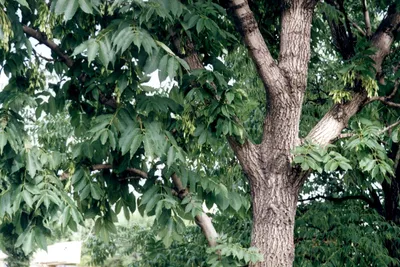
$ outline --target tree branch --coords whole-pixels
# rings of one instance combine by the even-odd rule
[[[335,197],[320,195],[319,195],[305,199],[300,199],[299,202],[312,201],[310,200],[325,199],[333,202],[340,203],[349,200],[361,200],[365,202],[370,206],[374,206],[374,201],[366,196],[364,195],[352,195],[341,197],[335,198]]]
[[[60,47],[51,40],[47,39],[46,35],[45,35],[34,29],[24,25],[23,27],[23,31],[29,36],[35,39],[48,47],[61,58],[62,61],[70,68],[73,66],[74,62],[70,57],[62,52]],[[108,106],[114,109],[118,108],[117,107],[117,103],[115,98],[113,97],[107,97],[103,94],[101,92],[99,100],[99,102],[104,105]],[[86,76],[83,72],[78,79],[83,83]],[[43,58],[47,60],[51,60],[50,59],[40,56]]]
[[[61,51],[60,47],[51,40],[47,39],[46,35],[29,27],[25,25],[23,25],[23,31],[29,36],[35,39],[48,47],[61,58],[68,67],[72,67],[74,62],[73,61],[69,56],[65,54]]]
[[[127,168],[126,171],[127,171],[134,174],[138,175],[139,177],[144,179],[148,179],[148,174],[145,172],[141,170],[134,168]],[[91,166],[91,170],[100,170],[109,169],[113,169],[113,166],[110,164],[99,164]]]
[[[350,118],[358,112],[368,101],[368,96],[364,87],[363,89],[360,83],[358,81],[353,89],[352,99],[344,103],[336,104],[332,107],[310,132],[306,138],[320,145],[327,145],[338,137],[346,126]],[[371,39],[371,45],[378,50],[370,57],[375,62],[374,67],[377,71],[378,75],[381,71],[383,61],[389,53],[391,46],[394,41],[394,37],[396,32],[400,26],[400,13],[388,14],[383,20],[375,33]]]
[[[196,224],[201,228],[208,242],[210,247],[216,246],[216,242],[218,235],[212,223],[211,218],[207,216],[203,211],[195,217]],[[174,173],[171,177],[172,181],[178,192],[178,196],[181,200],[185,198],[189,192],[189,190],[183,186],[180,178]],[[127,168],[126,171],[137,175],[141,178],[146,179],[148,178],[148,174],[141,170],[134,168]],[[91,166],[91,170],[98,170],[113,169],[113,166],[110,164],[99,164]]]
[[[384,210],[380,199],[376,191],[371,187],[367,190],[369,191],[371,196],[374,203],[374,207],[378,213],[382,216],[384,216]]]
[[[311,26],[313,11],[317,1],[308,1],[299,0],[295,1],[291,1],[286,7],[284,3],[281,18],[280,46],[279,59],[279,66],[284,76],[288,81],[291,91],[297,91],[304,92],[306,88],[307,82],[308,66],[311,52],[310,51],[310,44]]]
[[[371,26],[369,13],[367,4],[367,0],[362,0],[364,16],[365,24],[366,36],[371,36]]]
[[[352,21],[351,22],[352,26],[356,28],[363,36],[366,36],[366,32],[356,23]]]
[[[379,135],[391,130],[392,129],[397,126],[400,125],[400,121],[398,121],[382,129],[375,134]],[[349,138],[358,135],[355,133],[343,133],[338,136],[337,139]]]
[[[393,107],[399,108],[400,107],[400,103],[397,103],[389,101],[391,99],[395,96],[398,90],[399,84],[399,80],[396,80],[395,83],[394,88],[391,93],[387,96],[378,96],[369,98],[367,102],[365,103],[367,104],[374,101],[379,101],[388,106]]]
[[[331,0],[326,0],[327,3],[335,8],[342,13],[345,18],[346,26],[342,20],[336,21],[331,20],[331,21],[327,20],[329,25],[333,41],[334,46],[345,60],[347,60],[354,56],[355,51],[354,48],[354,38],[350,27],[350,23],[344,7],[343,0],[337,0],[339,1]]]
[[[246,0],[229,0],[230,10],[232,10],[236,21],[235,20],[236,25],[242,36],[258,72],[260,78],[263,82],[267,95],[277,95],[280,93],[288,97],[286,83],[287,83],[286,79],[282,74],[271,54],[258,27],[258,25],[250,8]]]
[[[213,247],[217,245],[217,242],[218,234],[213,226],[211,218],[206,214],[203,212],[199,213],[201,214],[196,215],[195,220],[196,224],[201,228],[207,240],[210,247]],[[180,178],[174,173],[171,177],[174,184],[178,191],[178,196],[180,199],[184,199],[189,192],[189,190],[183,186]]]

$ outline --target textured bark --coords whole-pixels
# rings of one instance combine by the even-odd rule
[[[260,249],[264,256],[264,261],[253,266],[291,266],[294,259],[294,226],[297,202],[298,188],[294,188],[290,181],[286,173],[280,174],[270,174],[263,179],[258,179],[252,183],[251,187],[253,215],[252,245]]]
[[[310,54],[310,32],[314,1],[293,1],[283,10],[280,46],[279,63],[271,57],[252,13],[246,1],[242,0],[233,0],[230,5],[236,19],[236,24],[240,32],[257,68],[258,73],[263,82],[267,95],[267,112],[264,124],[264,129],[262,143],[257,145],[248,142],[241,146],[231,140],[230,143],[238,158],[244,171],[249,179],[251,187],[253,215],[252,246],[257,247],[264,256],[264,261],[251,266],[291,266],[294,259],[294,246],[293,233],[298,193],[300,185],[294,182],[301,173],[291,166],[291,150],[300,143],[298,135],[301,110],[304,92],[306,88],[308,65]]]
[[[338,137],[343,129],[347,126],[349,119],[357,113],[364,105],[369,100],[365,89],[361,87],[360,83],[356,83],[356,87],[352,89],[354,92],[350,101],[343,103],[334,105],[331,109],[318,123],[310,132],[306,138],[318,144],[323,145],[328,144]],[[383,61],[390,52],[390,48],[394,40],[394,34],[398,31],[400,24],[400,13],[396,13],[392,14],[389,14],[382,22],[374,35],[372,36],[371,43],[377,50],[375,54],[370,57],[375,61],[374,67],[377,72],[377,77],[380,76]]]
[[[250,182],[253,208],[253,219],[252,246],[259,248],[264,257],[264,262],[258,263],[253,266],[291,266],[294,258],[293,231],[298,192],[309,172],[303,172],[291,164],[292,159],[291,150],[300,143],[299,136],[299,124],[303,98],[306,87],[308,64],[310,53],[310,28],[315,1],[283,1],[283,8],[281,22],[280,49],[279,62],[273,59],[258,28],[257,24],[246,0],[230,0],[230,9],[234,12],[236,26],[240,32],[257,69],[258,74],[264,84],[267,97],[267,112],[264,123],[262,143],[257,145],[247,142],[241,146],[233,140],[229,141],[242,167]],[[357,81],[351,101],[334,105],[308,135],[313,142],[324,145],[329,143],[339,136],[351,117],[361,109],[368,99],[367,94]],[[383,21],[381,26],[372,37],[371,42],[377,49],[376,54],[372,56],[378,73],[381,69],[381,64],[388,53],[393,40],[393,32],[397,30],[399,24],[397,14],[390,14]],[[352,36],[348,34],[345,41],[349,43],[341,49],[347,59],[354,53],[346,48],[352,47]]]

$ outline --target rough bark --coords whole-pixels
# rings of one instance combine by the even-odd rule
[[[366,91],[361,87],[360,83],[356,83],[356,87],[352,89],[354,92],[351,100],[344,103],[337,104],[333,106],[310,132],[307,137],[310,140],[318,144],[323,145],[329,144],[331,142],[340,135],[341,131],[347,126],[349,119],[357,113],[364,105],[369,100]],[[371,45],[377,49],[375,54],[370,57],[375,61],[374,67],[377,72],[377,76],[379,78],[382,67],[382,62],[390,52],[390,48],[394,40],[394,34],[398,31],[400,24],[400,13],[393,13],[395,14],[390,14],[384,19],[371,39]]]
[[[263,179],[258,179],[252,183],[251,188],[253,215],[252,245],[258,248],[264,255],[264,261],[253,266],[291,266],[294,259],[294,226],[297,202],[298,188],[294,187],[288,179],[287,174],[280,174],[276,173],[269,175]]]
[[[240,32],[257,68],[258,73],[264,84],[267,96],[267,112],[264,124],[264,129],[262,143],[257,145],[248,142],[241,146],[230,140],[231,145],[244,171],[249,179],[251,188],[253,220],[252,239],[252,246],[257,247],[264,256],[264,261],[251,266],[291,266],[294,259],[294,247],[293,232],[299,186],[295,181],[300,172],[291,166],[291,150],[300,143],[298,135],[302,102],[306,85],[308,65],[310,54],[310,32],[314,1],[292,1],[283,9],[282,16],[279,62],[273,59],[270,54],[246,0],[232,0],[230,7],[234,14],[237,27]]]
[[[267,97],[267,112],[265,120],[262,143],[257,145],[248,142],[241,146],[230,139],[230,144],[250,182],[253,207],[253,219],[252,246],[258,247],[264,256],[264,261],[253,266],[291,266],[294,258],[293,231],[298,191],[308,174],[291,165],[291,150],[300,143],[299,138],[299,124],[303,97],[306,86],[307,75],[310,52],[310,30],[314,1],[283,1],[283,8],[281,22],[280,49],[279,62],[273,59],[258,28],[257,24],[246,0],[230,0],[230,7],[235,17],[235,23],[256,66],[258,74],[264,84]],[[328,144],[338,137],[350,118],[360,110],[368,99],[367,94],[358,82],[351,101],[334,105],[331,109],[313,129],[308,136],[313,142],[324,145]],[[393,40],[393,31],[397,31],[399,24],[397,14],[390,14],[383,20],[382,25],[372,37],[372,43],[377,49],[376,54],[372,56],[378,73],[381,69],[381,64],[388,53]],[[341,49],[346,53],[346,59],[354,52]],[[346,36],[346,40],[352,43],[352,36]]]

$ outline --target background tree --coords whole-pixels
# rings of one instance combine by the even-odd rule
[[[9,77],[9,83],[0,94],[2,109],[0,142],[2,186],[0,216],[15,226],[18,246],[25,240],[23,250],[28,254],[36,243],[43,247],[42,237],[60,217],[62,226],[74,229],[85,219],[95,219],[95,231],[105,240],[115,230],[116,214],[123,211],[126,217],[138,207],[140,212],[156,216],[154,228],[166,246],[181,240],[185,227],[184,219],[193,219],[201,228],[210,246],[216,247],[218,234],[209,216],[201,210],[203,201],[210,207],[214,203],[227,214],[245,215],[251,205],[245,195],[251,192],[252,228],[251,245],[258,248],[265,259],[257,264],[258,256],[245,262],[261,266],[290,266],[294,259],[294,224],[299,190],[313,171],[353,182],[362,193],[372,191],[377,182],[382,184],[383,196],[375,195],[385,206],[385,215],[397,213],[398,196],[395,179],[396,151],[391,142],[396,142],[398,121],[396,116],[398,71],[395,64],[399,52],[396,40],[399,31],[400,17],[396,3],[388,1],[367,2],[349,1],[328,1],[317,5],[317,1],[297,0],[278,2],[233,0],[228,2],[196,1],[50,1],[2,0],[0,14],[2,35],[0,57],[4,71]],[[42,119],[43,114],[55,114],[67,111],[74,134],[53,145],[35,133],[30,122]],[[53,58],[43,57],[33,48],[28,36],[51,49]],[[250,75],[233,70],[232,65],[251,61],[257,71]],[[155,72],[164,83],[158,91],[146,86],[149,74]],[[58,80],[47,87],[43,70],[43,59],[46,70],[58,76]],[[397,246],[393,238],[387,237],[387,247],[393,252]],[[36,111],[34,117],[25,112],[27,106]],[[136,201],[131,187],[143,195]],[[243,170],[249,183],[242,177],[237,161]],[[222,263],[215,257],[215,265]],[[251,64],[242,64],[251,70]]]

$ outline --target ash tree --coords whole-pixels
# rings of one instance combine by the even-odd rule
[[[63,228],[75,229],[85,219],[94,219],[96,232],[106,241],[114,231],[118,213],[123,212],[127,218],[137,209],[143,214],[155,216],[154,230],[166,246],[182,239],[186,220],[194,220],[216,252],[208,263],[217,266],[226,250],[222,249],[210,215],[203,211],[203,202],[210,208],[215,204],[223,213],[244,216],[250,209],[252,213],[251,247],[235,254],[236,258],[251,266],[291,266],[295,257],[294,228],[299,191],[311,174],[311,180],[306,184],[329,183],[329,179],[315,179],[324,175],[336,180],[344,187],[342,180],[356,185],[358,195],[370,193],[382,215],[398,224],[399,193],[398,168],[398,79],[400,12],[395,1],[338,1],[289,0],[276,2],[236,0],[226,1],[140,1],[58,0],[52,1],[0,0],[1,67],[10,80],[0,94],[1,112],[0,152],[1,158],[0,216],[2,223],[12,224],[19,237],[14,245],[29,255],[35,244],[46,247],[45,235],[51,234],[51,226],[59,222]],[[147,82],[155,72],[162,83],[158,90],[148,86]],[[34,42],[51,49],[51,58],[43,56]],[[388,237],[386,246],[393,252],[399,246]],[[47,87],[45,72],[55,75],[57,81],[50,79]],[[131,187],[142,194],[137,201]],[[61,118],[67,118],[67,122],[60,127]]]

